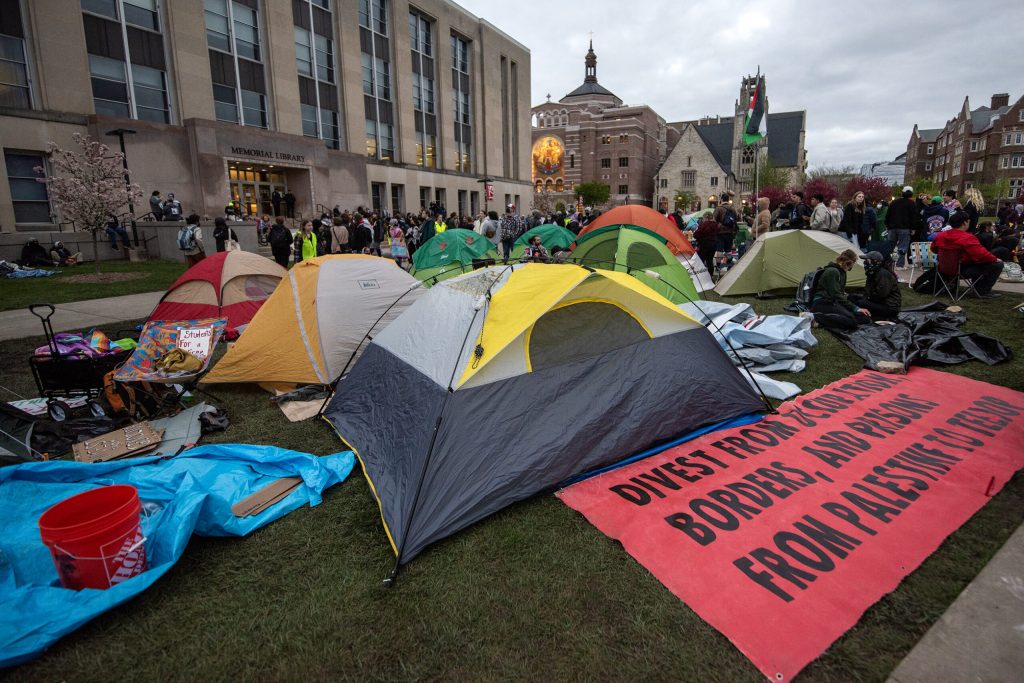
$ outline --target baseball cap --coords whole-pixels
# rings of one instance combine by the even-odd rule
[[[877,251],[872,251],[860,255],[860,258],[864,260],[872,260],[880,262],[884,260],[882,255]]]
[[[904,186],[902,190],[904,192],[913,192],[913,187],[908,185],[906,186]]]
[[[943,198],[939,195],[933,195],[931,198],[931,202],[934,203],[941,203]]]
[[[514,209],[515,207],[516,206],[512,203],[509,203],[506,208]]]

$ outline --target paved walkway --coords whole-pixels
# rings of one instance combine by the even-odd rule
[[[76,331],[117,321],[131,320],[148,317],[163,295],[164,291],[157,291],[130,295],[59,304],[54,305],[56,310],[51,320],[55,332],[74,330]],[[0,313],[0,340],[4,340],[43,335],[41,321],[26,309],[17,309]]]
[[[937,681],[1005,682],[1022,680],[1024,669],[1024,525],[1022,525],[947,610],[892,673],[887,683],[930,683]]]

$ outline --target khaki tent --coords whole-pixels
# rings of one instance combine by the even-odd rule
[[[804,230],[788,230],[768,233],[755,241],[736,265],[723,276],[715,288],[716,293],[726,296],[764,293],[775,290],[795,290],[804,275],[834,260],[845,249],[854,249],[854,245],[842,237],[828,232]],[[848,276],[847,285],[853,287],[862,287],[866,281],[863,268],[858,262]]]
[[[271,297],[263,305],[239,339],[202,381],[206,383],[247,382],[301,384],[331,384],[347,369],[375,332],[384,328],[418,298],[422,292],[420,283],[390,260],[368,255],[326,255],[302,261],[292,268]]]

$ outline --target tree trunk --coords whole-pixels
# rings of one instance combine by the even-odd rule
[[[98,245],[98,230],[91,230],[93,240],[95,267],[95,272],[98,276],[100,273],[100,259]]]

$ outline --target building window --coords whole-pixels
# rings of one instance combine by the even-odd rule
[[[395,160],[394,126],[395,114],[391,100],[389,21],[385,0],[359,0],[360,43],[363,51],[361,57],[364,103],[366,114],[367,155],[372,158],[388,161]]]
[[[431,57],[433,48],[433,21],[425,16],[415,11],[409,11],[409,29],[413,70],[411,77],[414,115],[417,165],[432,168],[436,168],[436,142],[437,120],[435,110],[435,70],[434,61]]]
[[[416,12],[411,11],[409,15],[409,28],[410,42],[412,50],[428,57],[432,56],[432,22],[424,16]]]
[[[1009,180],[1009,191],[1006,197],[1014,198],[1024,190],[1024,179],[1020,178]]]
[[[612,138],[610,135],[606,135],[601,137],[601,144],[611,144]]]
[[[27,64],[27,56],[20,14],[19,2],[9,3],[12,7],[9,25],[2,26],[3,33],[0,33],[0,106],[28,109],[32,107]]]
[[[419,196],[420,206],[421,210],[427,209],[430,203],[431,188],[421,186],[419,189]]]
[[[741,164],[752,164],[754,161],[754,149],[749,146],[745,147],[742,153]]]
[[[570,160],[569,167],[571,168],[575,168],[575,156],[576,155],[572,154],[570,156]]]
[[[383,202],[384,183],[371,183],[371,201],[373,210],[380,213],[383,209],[382,200]]]
[[[974,162],[968,162],[967,167],[967,172],[970,173],[974,173],[976,170],[976,163]]]
[[[979,147],[979,141],[977,140],[971,140],[969,149],[972,152],[978,151]]]
[[[628,185],[619,185],[618,188],[618,194],[628,194],[629,190]]]
[[[663,178],[664,179],[660,179],[660,187],[663,188],[667,188],[668,186],[668,180]]]
[[[620,168],[629,166],[629,158],[627,157],[619,157],[618,160],[618,165]]]
[[[1012,139],[1012,135],[1011,133],[1007,133],[1003,135],[1003,140],[1002,144],[1003,146],[1007,146],[1011,144]]]
[[[692,157],[687,155],[686,160],[686,164],[687,168],[692,167]]]
[[[230,43],[229,16],[226,0],[204,0],[204,15],[208,47],[226,52],[231,52]]]
[[[930,144],[927,147],[927,151],[925,152],[929,155],[935,154],[934,153],[935,146],[934,144]]]
[[[965,183],[965,189],[972,189],[973,187],[973,183],[969,181],[968,181],[966,182]]]
[[[294,36],[297,69],[299,76],[300,106],[303,135],[323,139],[329,149],[340,149],[340,132],[337,91],[334,85],[335,72],[333,48],[333,22],[329,2],[297,0],[293,3]],[[329,35],[322,35],[319,31],[327,31]]]
[[[156,0],[123,0],[125,22],[149,30],[160,31]]]
[[[932,162],[929,161],[924,164],[925,171],[931,171],[932,169]]]
[[[600,167],[603,168],[610,168],[611,166],[611,159],[609,158],[602,158],[600,161]]]
[[[96,55],[89,55],[90,74],[96,114],[114,116],[131,117],[126,75],[124,62]]]
[[[392,213],[397,214],[404,212],[404,185],[398,184],[391,184],[391,209]]]
[[[619,143],[628,143],[628,138],[629,138],[628,134],[620,134],[619,137]]]
[[[711,176],[710,179],[710,186],[715,187],[718,185],[718,177],[716,176]]]
[[[1024,167],[1024,156],[1018,155],[1013,155],[1011,159],[1011,165],[1010,163],[1011,168],[1017,168]]]
[[[261,60],[258,12],[238,0],[204,0],[204,10],[211,67],[211,76],[216,119],[265,129],[269,127],[269,111],[267,103],[264,69]]]
[[[450,37],[452,56],[452,83],[453,121],[455,148],[454,153],[454,170],[469,174],[472,170],[472,118],[470,92],[470,72],[469,41],[454,33]]]
[[[681,181],[682,187],[687,188],[691,188],[695,187],[696,177],[696,171],[682,171]]]
[[[294,28],[297,70],[300,75],[312,77],[313,73],[313,60],[311,38],[310,31],[299,27]]]
[[[34,169],[44,166],[44,158],[40,153],[26,152],[5,152],[5,162],[16,223],[48,223],[52,221],[47,189],[46,185],[36,180],[45,176]]]

